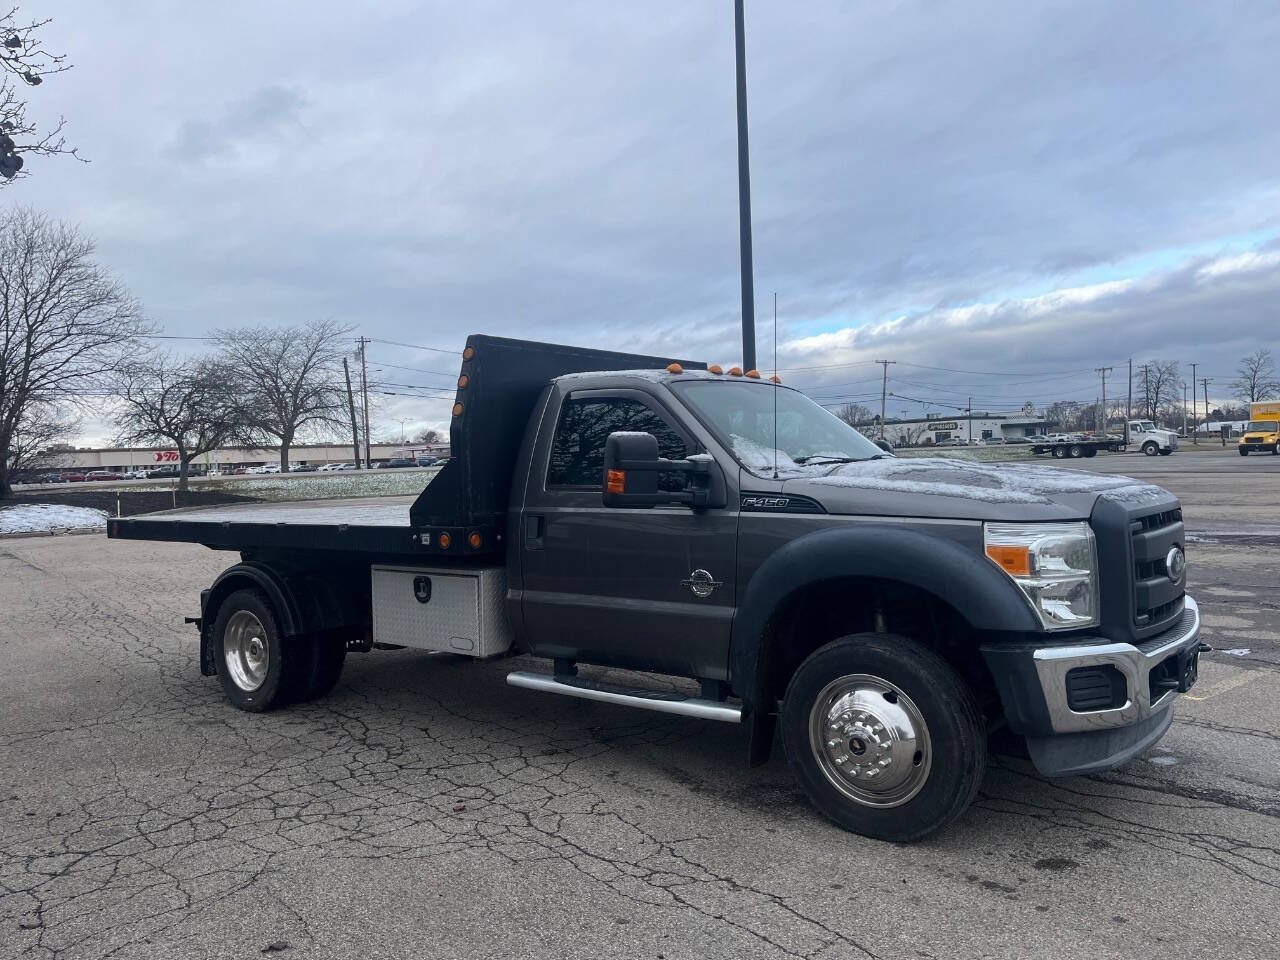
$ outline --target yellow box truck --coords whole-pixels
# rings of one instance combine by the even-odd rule
[[[1264,401],[1251,404],[1250,419],[1239,441],[1238,448],[1241,456],[1246,456],[1252,452],[1268,452],[1274,455],[1280,454],[1280,401]]]

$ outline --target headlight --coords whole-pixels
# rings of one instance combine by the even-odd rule
[[[1097,568],[1094,537],[1086,521],[1066,523],[984,524],[985,552],[992,561],[1009,575],[1026,596],[1047,630],[1075,629],[1098,624]]]

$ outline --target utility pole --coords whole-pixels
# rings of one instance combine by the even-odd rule
[[[1187,385],[1185,379],[1182,384],[1184,396],[1183,403],[1184,425],[1183,431],[1184,435],[1188,432],[1187,394]]]
[[[882,365],[883,372],[882,381],[882,392],[880,422],[880,439],[885,439],[886,400],[887,394],[887,367],[891,364],[896,363],[896,361],[882,360],[877,360],[876,362]]]
[[[750,188],[745,46],[744,0],[735,0],[735,36],[738,165],[739,192],[743,365],[744,370],[756,369],[755,327]]]
[[[972,445],[972,399],[971,396],[967,398],[967,405],[966,409],[967,413],[967,444]]]
[[[1104,367],[1096,368],[1096,372],[1099,372],[1101,376],[1101,392],[1100,415],[1099,420],[1100,428],[1099,432],[1105,436],[1106,432],[1106,378],[1113,368],[1109,367]]]
[[[358,424],[355,411],[354,400],[347,358],[343,356],[343,362],[344,374],[349,405],[350,419],[353,436],[353,454],[357,469],[360,469],[360,454]]]
[[[1124,441],[1126,446],[1128,445],[1130,438],[1129,422],[1131,418],[1133,374],[1133,362],[1131,357],[1128,361],[1128,389],[1126,405],[1126,414],[1124,428]]]
[[[1196,393],[1195,389],[1196,381],[1196,374],[1197,362],[1190,362],[1193,373],[1191,387],[1191,399],[1192,403],[1191,420],[1191,428],[1193,445],[1198,445],[1198,437],[1196,429]]]
[[[1206,431],[1209,415],[1209,400],[1207,390],[1210,378],[1201,378],[1201,382],[1203,386],[1204,392]]]
[[[366,344],[370,341],[362,336],[358,340],[360,349],[364,428],[365,442],[365,468],[372,468],[369,417]]]

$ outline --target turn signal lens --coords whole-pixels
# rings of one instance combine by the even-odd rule
[[[445,550],[449,549],[451,542],[451,537],[449,533],[445,532],[440,534],[438,538],[438,542],[441,549]]]
[[[666,367],[667,372],[673,374],[679,374],[683,373],[683,367],[678,363],[673,362]]]
[[[469,382],[469,378],[466,374],[461,374],[458,380],[457,384],[458,388],[464,388],[468,386]]]
[[[607,472],[607,492],[611,494],[623,494],[625,491],[625,471],[612,469]]]
[[[463,405],[460,401],[454,404],[452,410],[452,414],[454,417],[458,417],[462,415],[463,411]]]
[[[483,542],[481,534],[476,531],[474,531],[469,534],[468,540],[469,544],[472,549],[479,549]]]
[[[772,382],[776,384],[781,384],[781,379],[777,375],[773,375],[768,379]]]
[[[730,376],[743,376],[743,370],[739,367],[732,367],[728,372]]]
[[[716,364],[710,364],[707,369],[711,373],[717,375],[723,374],[723,369],[720,365]]]
[[[470,360],[474,357],[475,353],[474,348],[468,345],[464,350],[462,355],[464,360]]]
[[[749,378],[760,379],[761,376],[758,370],[752,369],[746,372],[745,376]]]
[[[1031,575],[1030,552],[1028,547],[1017,545],[987,544],[986,549],[987,556],[1008,573],[1013,576],[1027,577]]]

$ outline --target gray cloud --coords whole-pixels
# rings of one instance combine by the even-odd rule
[[[737,254],[731,15],[723,5],[683,3],[383,3],[359,12],[324,1],[288,9],[234,1],[213,7],[144,2],[122,11],[78,0],[51,0],[51,45],[73,52],[77,69],[39,88],[39,110],[65,114],[91,165],[43,162],[8,195],[80,223],[100,239],[100,251],[171,332],[197,334],[226,323],[279,323],[333,314],[383,338],[454,347],[467,330],[733,359],[737,349]],[[1280,42],[1280,11],[1272,4],[936,4],[760,3],[747,4],[758,290],[764,342],[770,292],[781,292],[784,344],[818,332],[861,328],[862,346],[934,366],[1047,370],[1085,368],[1133,355],[1201,356],[1227,369],[1262,324],[1275,323],[1269,279],[1192,283],[1190,266],[1280,234],[1279,73],[1270,66]],[[1121,293],[1025,318],[1029,295],[1114,277],[1138,278]],[[1008,301],[980,323],[947,325],[948,310]],[[449,366],[438,355],[422,354],[424,370]],[[414,403],[388,397],[390,419]],[[146,48],[147,77],[136,74],[139,46]]]

